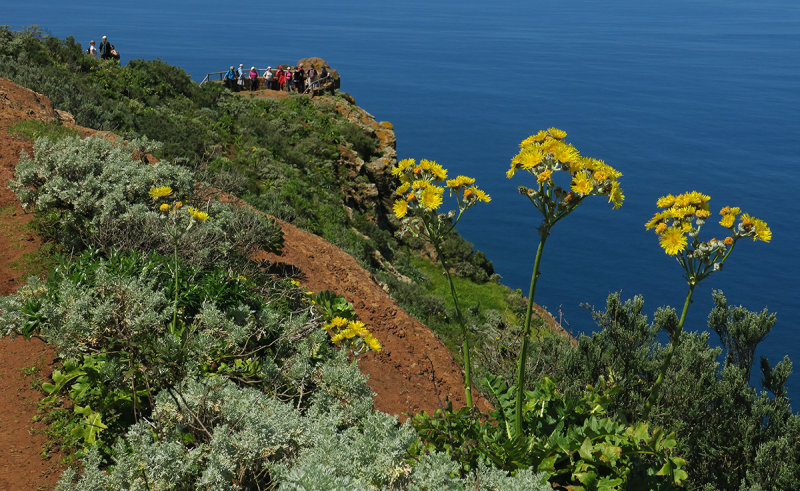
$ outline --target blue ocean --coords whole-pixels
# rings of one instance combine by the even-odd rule
[[[262,66],[292,63],[306,56],[321,56],[342,74],[342,88],[375,117],[395,124],[399,158],[433,158],[456,174],[473,175],[493,199],[490,205],[470,210],[459,226],[461,233],[489,256],[506,285],[527,291],[538,238],[539,213],[515,189],[532,183],[519,174],[510,181],[504,175],[520,141],[540,129],[560,127],[583,155],[603,159],[623,173],[624,207],[615,211],[601,198],[590,199],[554,228],[545,248],[536,301],[549,309],[576,336],[595,328],[586,305],[602,307],[609,292],[621,292],[624,299],[643,294],[649,314],[663,305],[681,308],[688,288],[679,265],[658,247],[656,235],[643,229],[661,195],[696,190],[711,196],[712,213],[725,205],[737,206],[769,223],[773,232],[772,243],[740,243],[722,270],[699,285],[688,317],[687,330],[705,330],[713,289],[723,289],[730,304],[776,312],[779,320],[758,351],[774,364],[787,355],[800,362],[800,307],[798,202],[793,202],[800,180],[800,3],[788,0],[676,0],[664,2],[626,0],[545,2],[460,0],[387,2],[362,0],[286,2],[152,1],[101,3],[45,0],[7,5],[0,22],[18,28],[37,24],[55,37],[73,36],[85,46],[105,34],[120,51],[123,63],[132,58],[158,58],[186,69],[195,80],[234,64]],[[800,367],[788,382],[795,405],[800,401]]]

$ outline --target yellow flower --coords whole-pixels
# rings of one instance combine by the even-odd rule
[[[173,192],[172,188],[168,186],[159,187],[150,189],[149,194],[154,198],[159,198],[168,196],[172,194]]]
[[[566,137],[567,135],[566,131],[559,129],[553,127],[548,129],[548,133],[554,138],[560,140]]]
[[[348,325],[348,320],[342,317],[336,316],[330,322],[323,326],[323,329],[328,330],[332,328],[342,328]]]
[[[656,213],[645,225],[646,229],[648,230],[655,227],[659,224],[663,222],[670,217],[669,211],[662,211]]]
[[[180,201],[177,201],[174,205],[174,209],[180,209],[183,205],[184,204]]]
[[[544,171],[537,175],[537,183],[542,184],[550,180],[552,175],[552,171],[548,169]]]
[[[668,227],[664,222],[660,223],[655,227],[655,232],[660,235],[666,231]]]
[[[442,196],[444,189],[440,187],[430,185],[424,189],[421,194],[420,200],[423,206],[429,210],[433,211],[437,210],[442,203]]]
[[[399,195],[403,195],[410,189],[411,183],[407,182],[397,188],[396,193]]]
[[[587,195],[591,193],[593,188],[593,184],[591,180],[584,172],[580,172],[575,175],[571,184],[571,190],[578,194]]]
[[[732,237],[726,237],[723,242],[725,245],[730,246],[734,241]]]
[[[553,147],[551,151],[555,159],[561,162],[575,162],[580,160],[580,156],[577,150],[572,145],[564,143],[559,141],[558,144]]]
[[[381,344],[378,341],[375,337],[370,334],[363,339],[365,343],[369,349],[376,352],[380,352],[382,348]]]
[[[511,179],[515,174],[516,169],[515,168],[513,164],[512,164],[511,168],[506,172],[506,175],[507,179]]]
[[[430,171],[436,180],[440,182],[447,180],[447,170],[445,169],[439,164],[435,162],[432,162]]]
[[[772,234],[771,230],[766,223],[762,220],[758,219],[754,219],[755,234],[753,238],[755,242],[755,240],[760,240],[769,243],[771,240]]]
[[[465,191],[465,197],[467,197],[467,193],[470,193],[471,197],[472,195],[476,201],[481,201],[487,203],[491,201],[491,197],[486,193],[475,186],[471,186],[470,188]]]
[[[547,135],[547,131],[543,130],[540,130],[540,131],[530,137],[534,142],[540,143],[544,141],[546,139]]]
[[[710,213],[708,210],[700,209],[695,212],[695,216],[699,219],[706,219],[710,217]]]
[[[169,204],[165,203],[164,203],[159,206],[160,211],[165,212],[165,213],[170,211],[171,207]]]
[[[612,184],[612,188],[609,194],[609,202],[613,203],[614,208],[617,209],[621,206],[623,202],[625,197],[621,189],[619,182],[615,181]]]
[[[719,224],[726,228],[732,228],[735,222],[736,215],[731,213],[729,213],[724,215],[722,219],[720,220]]]
[[[683,232],[677,228],[670,228],[659,236],[659,243],[666,253],[673,256],[683,251],[687,246],[687,239]]]
[[[657,206],[661,208],[670,208],[674,205],[675,201],[675,197],[673,195],[669,194],[666,196],[662,197],[657,200]]]
[[[192,217],[196,220],[200,221],[204,221],[208,219],[209,215],[205,212],[203,212],[192,207],[188,207],[188,211]]]
[[[447,186],[452,189],[457,189],[474,183],[476,179],[465,176],[460,175],[454,179],[447,180]]]
[[[402,219],[407,214],[408,210],[408,205],[407,201],[403,200],[395,200],[393,207],[393,211],[395,215],[398,219]]]
[[[523,149],[515,158],[520,167],[527,170],[539,165],[543,160],[545,155],[539,146],[531,146]]]

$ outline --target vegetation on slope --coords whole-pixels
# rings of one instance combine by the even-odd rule
[[[393,235],[391,212],[381,198],[369,205],[347,202],[346,192],[366,177],[339,171],[339,146],[356,139],[362,157],[370,156],[369,135],[337,114],[334,100],[317,104],[296,96],[280,102],[237,97],[216,86],[196,86],[181,70],[158,61],[137,60],[124,67],[82,55],[79,45],[30,32],[0,31],[0,74],[43,93],[87,126],[116,131],[132,142],[121,146],[33,126],[17,130],[37,139],[34,155],[20,162],[15,186],[22,202],[35,207],[40,230],[66,253],[46,279],[33,279],[16,294],[0,300],[0,327],[5,333],[38,334],[59,347],[63,365],[44,390],[71,399],[72,408],[50,400],[83,459],[83,470],[64,476],[63,489],[135,487],[174,488],[343,487],[546,489],[554,484],[596,489],[685,486],[696,489],[791,489],[800,486],[800,419],[791,409],[784,386],[792,366],[788,359],[774,365],[762,360],[764,392],[748,386],[754,348],[774,324],[774,316],[731,307],[719,292],[707,327],[719,334],[724,350],[711,348],[707,336],[685,328],[671,351],[659,342],[660,331],[676,332],[678,317],[673,308],[659,309],[649,321],[639,297],[626,301],[610,295],[605,311],[595,313],[599,331],[573,345],[560,336],[538,336],[528,359],[524,414],[525,439],[508,438],[507,423],[513,410],[511,379],[519,343],[519,320],[526,308],[520,294],[463,295],[481,372],[498,408],[490,417],[465,410],[418,416],[413,427],[372,410],[371,393],[345,349],[335,349],[307,297],[287,279],[258,271],[245,258],[253,247],[280,250],[280,233],[270,220],[217,202],[204,207],[195,192],[195,181],[209,182],[240,194],[262,210],[291,221],[341,245],[372,270],[415,315],[441,329],[454,347],[460,334],[449,322],[454,316],[438,272],[416,252],[425,250],[414,238],[400,243]],[[492,267],[455,235],[442,246],[456,273],[486,281]],[[147,192],[160,186],[171,186],[177,198],[210,216],[201,220],[170,202],[168,213],[179,213],[188,231],[178,237],[165,232],[165,210]],[[647,400],[663,366],[668,368],[659,395],[649,409]],[[151,150],[165,160],[154,166],[130,156]]]

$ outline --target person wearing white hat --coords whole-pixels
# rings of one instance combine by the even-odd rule
[[[245,83],[245,79],[247,75],[245,72],[244,65],[240,63],[237,71],[238,79],[237,83],[239,87],[239,90],[243,90],[244,88]]]
[[[268,66],[264,74],[265,86],[266,89],[274,90],[274,84],[273,86],[274,78],[274,74],[272,70],[271,66]]]
[[[249,72],[249,87],[250,91],[258,90],[259,86],[258,73],[255,67],[256,66],[252,66]]]

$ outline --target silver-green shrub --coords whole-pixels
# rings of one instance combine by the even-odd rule
[[[242,272],[251,266],[248,256],[257,248],[279,253],[282,246],[282,233],[274,221],[250,209],[210,200],[199,202],[195,197],[195,183],[188,169],[162,161],[152,165],[137,156],[152,149],[152,143],[143,139],[119,145],[100,138],[64,138],[57,141],[41,138],[34,143],[34,158],[23,154],[9,187],[16,192],[24,208],[34,208],[39,219],[41,232],[70,249],[95,248],[107,253],[116,248],[170,255],[175,244],[164,232],[163,216],[148,193],[153,187],[170,186],[174,191],[173,197],[208,212],[212,219],[182,235],[178,245],[179,256],[191,264],[211,267],[224,263]]]

